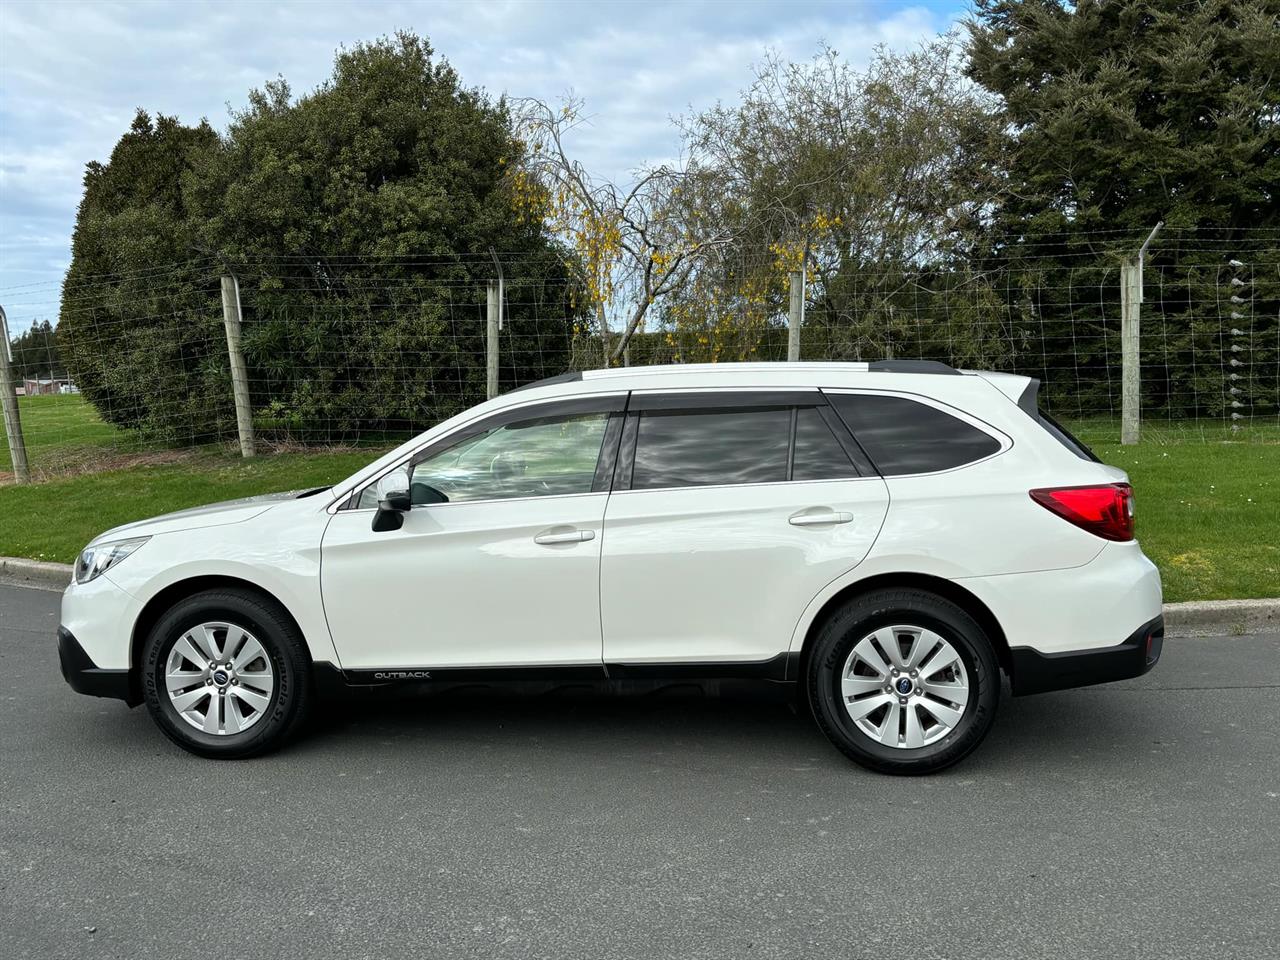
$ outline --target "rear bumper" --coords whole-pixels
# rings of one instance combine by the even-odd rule
[[[132,707],[141,702],[141,697],[131,681],[130,671],[126,669],[102,669],[97,666],[69,630],[62,626],[58,628],[58,648],[61,671],[65,680],[76,692],[92,696],[120,699]]]
[[[1011,681],[1013,695],[1020,696],[1128,679],[1143,675],[1153,668],[1161,656],[1164,631],[1163,616],[1147,622],[1118,645],[1091,649],[1053,653],[1043,653],[1027,647],[1013,648]]]

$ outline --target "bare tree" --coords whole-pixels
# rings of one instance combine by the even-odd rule
[[[641,169],[630,184],[619,185],[590,173],[570,152],[565,139],[584,121],[583,101],[572,97],[557,107],[532,98],[513,103],[517,131],[525,147],[521,163],[511,174],[517,204],[530,216],[543,218],[573,252],[572,264],[599,324],[605,364],[617,363],[656,301],[683,285],[708,252],[731,241],[734,224],[719,214],[700,185],[705,178],[695,164],[683,162]],[[620,336],[613,342],[610,330],[615,320]]]

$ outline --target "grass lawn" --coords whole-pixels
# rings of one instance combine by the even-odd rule
[[[127,435],[100,421],[79,396],[23,398],[22,415],[33,472],[51,477],[29,486],[0,485],[0,555],[70,562],[91,538],[111,526],[195,505],[259,493],[324,485],[340,480],[377,456],[377,450],[282,453],[244,461],[229,449],[176,452],[139,452]],[[1219,422],[1146,424],[1141,445],[1120,447],[1116,422],[1098,419],[1069,425],[1105,461],[1128,471],[1136,490],[1138,536],[1146,553],[1161,567],[1168,601],[1280,596],[1280,425],[1261,425],[1233,433]],[[100,469],[133,459],[138,462],[115,469]],[[7,450],[3,452],[0,471],[9,470]]]
[[[102,421],[79,394],[20,398],[20,413],[32,475],[39,481],[22,487],[11,483],[11,458],[6,443],[0,438],[0,555],[71,562],[93,536],[116,525],[211,502],[268,492],[321,486],[337,482],[380,455],[380,449],[278,453],[243,461],[232,446],[180,451],[159,450],[141,445],[128,433]]]
[[[28,460],[33,472],[56,471],[80,461],[89,461],[136,446],[125,432],[103,421],[94,409],[78,395],[50,395],[19,398],[19,411]],[[0,475],[12,471],[11,455],[5,438],[0,435]]]
[[[267,492],[322,486],[338,482],[377,456],[367,451],[332,453],[285,453],[244,460],[233,454],[203,451],[178,462],[79,475],[22,486],[0,486],[0,555],[73,562],[80,550],[99,532],[120,524],[202,504]]]
[[[1071,427],[1103,461],[1127,471],[1135,490],[1137,536],[1145,553],[1160,567],[1167,602],[1280,596],[1280,430],[1257,429],[1245,440],[1202,439],[1196,430],[1145,428],[1143,442],[1130,447],[1118,444],[1118,427],[1078,424]],[[1219,429],[1220,436],[1234,435]]]

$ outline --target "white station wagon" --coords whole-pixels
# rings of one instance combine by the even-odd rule
[[[322,686],[495,680],[755,678],[793,685],[830,741],[856,762],[886,773],[924,773],[952,764],[976,748],[993,722],[1005,674],[1014,696],[1133,677],[1156,664],[1163,636],[1160,575],[1133,538],[1133,496],[1124,472],[1106,465],[1036,407],[1038,382],[1018,375],[966,372],[923,360],[864,363],[723,364],[616,369],[567,374],[511,392],[445,421],[331,488],[238,501],[177,513],[107,531],[84,550],[63,600],[59,645],[63,676],[79,692],[146,704],[162,731],[184,748],[211,758],[242,758],[277,747],[300,727]]]

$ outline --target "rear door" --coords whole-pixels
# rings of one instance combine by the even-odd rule
[[[601,609],[605,660],[612,674],[662,664],[762,663],[782,656],[788,648],[795,624],[808,603],[824,586],[859,563],[873,545],[888,506],[887,492],[819,391],[784,391],[669,393],[633,392],[624,428],[617,473],[606,511],[601,568]]]

